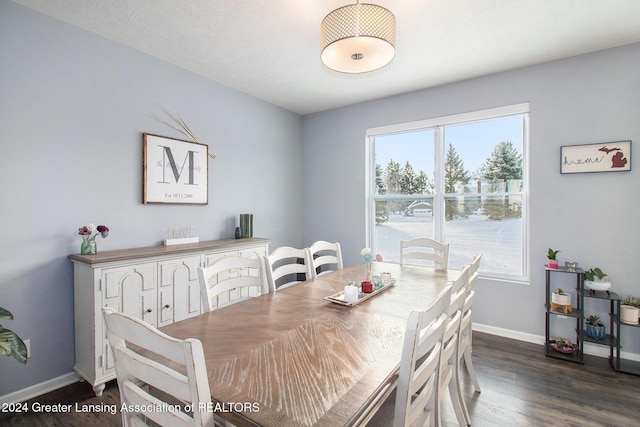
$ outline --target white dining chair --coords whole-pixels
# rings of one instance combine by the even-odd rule
[[[446,270],[448,267],[449,247],[449,243],[443,243],[433,239],[424,237],[400,241],[400,264],[404,265],[408,259],[410,263],[415,262],[420,264],[431,263],[438,269]]]
[[[123,426],[144,426],[150,420],[158,425],[170,427],[179,426],[224,426],[223,422],[217,423],[214,413],[206,408],[211,402],[210,391],[202,344],[199,340],[193,339],[180,340],[166,335],[150,325],[132,316],[117,312],[109,307],[104,307],[102,311],[107,334],[114,357],[116,376],[122,404],[129,408],[163,408],[157,411],[121,410]],[[167,362],[180,366],[177,371],[167,366]],[[189,405],[192,411],[184,411],[185,405]],[[160,356],[157,360],[152,354]]]
[[[449,320],[446,311],[450,303],[452,292],[452,286],[447,286],[438,296],[431,306],[425,310],[411,313],[407,325],[400,365],[398,383],[396,391],[393,427],[436,425],[439,399],[438,395],[441,361],[444,333]]]
[[[472,308],[476,283],[479,275],[478,271],[482,255],[482,253],[474,257],[472,262],[469,267],[469,276],[464,304],[462,310],[462,315],[460,327],[460,335],[458,347],[458,359],[456,369],[459,397],[465,418],[468,425],[471,425],[471,419],[464,398],[462,391],[462,381],[461,376],[462,362],[464,359],[464,363],[476,393],[481,393],[480,387],[472,360]]]
[[[285,246],[275,249],[270,255],[264,256],[264,263],[268,285],[271,292],[314,278],[312,263],[310,257],[308,248],[301,249]]]
[[[441,358],[440,377],[438,394],[440,409],[447,389],[459,426],[467,427],[467,423],[464,414],[460,397],[459,383],[456,369],[458,365],[458,343],[460,332],[460,326],[462,318],[462,309],[465,301],[470,265],[463,268],[459,277],[452,282],[452,290],[450,303],[447,309],[447,326],[445,330],[443,341],[443,349]],[[436,414],[437,420],[436,425],[440,425],[439,410]]]
[[[313,271],[316,277],[326,274],[332,271],[341,270],[343,267],[343,263],[340,242],[331,243],[326,241],[315,241],[309,248],[309,253],[313,266]]]
[[[202,304],[204,312],[241,302],[249,298],[261,295],[270,292],[263,271],[263,261],[258,258],[251,259],[238,256],[228,256],[219,259],[209,266],[204,268],[198,268],[198,273]]]

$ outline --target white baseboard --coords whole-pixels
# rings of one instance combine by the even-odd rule
[[[498,336],[541,345],[545,344],[545,337],[516,331],[475,323],[473,323],[472,330]],[[608,358],[610,354],[608,346],[593,344],[585,342],[584,349],[585,354],[591,355],[599,357]],[[640,361],[640,354],[621,351],[620,355],[622,359],[634,361]]]
[[[472,328],[475,331],[481,332],[502,337],[513,339],[517,340],[541,345],[545,343],[544,337],[532,334],[525,333],[518,331],[505,329],[492,326],[475,323],[473,323]]]
[[[34,398],[49,392],[56,390],[74,383],[80,380],[75,372],[72,372],[43,382],[2,396],[0,396],[0,404],[9,403],[14,403],[23,402]]]

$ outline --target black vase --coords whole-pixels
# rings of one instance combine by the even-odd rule
[[[242,238],[248,238],[253,237],[253,214],[240,214],[240,233]]]

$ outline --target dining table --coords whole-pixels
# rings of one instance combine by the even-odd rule
[[[373,277],[390,272],[393,284],[360,303],[348,307],[324,298],[344,291],[344,286],[351,282],[361,283],[367,276],[366,264],[360,263],[266,294],[252,298],[163,327],[162,331],[178,339],[195,338],[202,342],[212,400],[211,409],[219,416],[237,426],[317,427],[358,426],[365,425],[394,389],[397,381],[407,321],[411,312],[425,310],[448,283],[459,275],[459,271],[381,262],[375,262],[371,268]]]

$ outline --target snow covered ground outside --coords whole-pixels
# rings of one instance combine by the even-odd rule
[[[449,221],[445,224],[445,241],[450,244],[449,267],[456,269],[468,264],[476,254],[483,253],[481,269],[486,272],[520,275],[521,271],[522,219],[490,220],[483,216],[475,215],[468,218]],[[381,254],[386,262],[399,262],[400,240],[406,240],[417,237],[433,237],[433,217],[410,217],[399,215],[391,215],[388,222],[375,226],[375,251]]]

